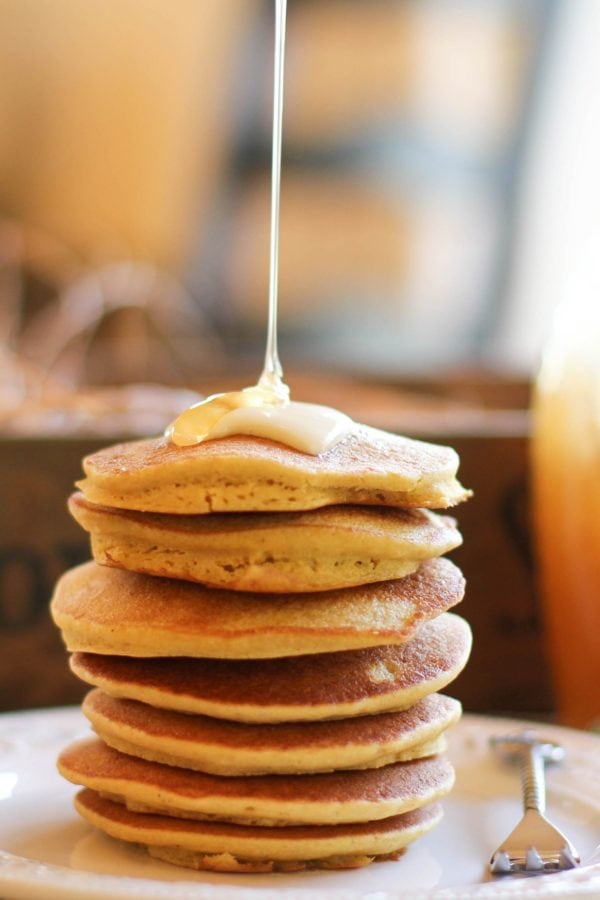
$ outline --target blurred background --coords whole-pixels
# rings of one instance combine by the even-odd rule
[[[373,424],[453,442],[463,455],[463,479],[479,496],[462,519],[472,598],[471,620],[482,637],[478,685],[465,683],[464,696],[472,708],[549,710],[552,702],[543,656],[526,509],[529,387],[567,272],[598,216],[600,129],[598,90],[600,6],[595,0],[288,0],[280,269],[280,356],[298,399],[316,395]],[[197,392],[252,383],[262,367],[267,312],[273,13],[269,0],[0,0],[0,452],[4,483],[0,503],[0,617],[14,674],[28,639],[47,654],[58,652],[43,615],[53,576],[88,552],[73,525],[60,517],[82,453],[116,437],[158,432]],[[40,684],[21,672],[21,706],[74,698],[65,673]],[[495,671],[520,640],[527,669],[498,685]],[[505,577],[502,586],[490,572],[490,560]],[[501,640],[483,651],[485,634]]]
[[[592,0],[290,0],[288,18],[280,278],[281,343],[284,366],[311,365],[392,377],[478,367],[529,372],[535,364],[569,243],[578,240],[582,217],[566,213],[572,187],[586,195],[597,186],[595,159],[599,137],[589,119],[594,96],[594,48],[600,16]],[[0,106],[4,123],[0,143],[0,341],[4,367],[0,410],[23,398],[23,377],[43,374],[73,387],[146,381],[182,385],[227,370],[232,361],[257,371],[263,350],[267,301],[273,9],[270,0],[88,0],[0,0]],[[29,369],[11,373],[10,354]]]

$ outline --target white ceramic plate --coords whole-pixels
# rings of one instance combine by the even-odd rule
[[[486,876],[486,859],[520,817],[518,773],[498,763],[488,749],[488,736],[524,727],[522,722],[468,716],[451,732],[449,753],[458,773],[454,794],[445,801],[445,819],[434,832],[409,848],[403,859],[352,871],[239,876],[192,872],[152,860],[144,850],[109,839],[79,819],[70,803],[76,789],[57,776],[54,761],[61,746],[90,732],[80,710],[73,708],[0,715],[0,896],[5,900],[24,898],[31,900],[130,900],[134,898],[170,900],[276,900],[315,900],[319,898],[342,900],[425,900],[459,900],[470,897],[600,897],[600,854],[595,850],[600,838],[600,737],[548,726],[530,726],[567,746],[568,763],[548,771],[548,810],[558,826],[564,829],[581,853],[585,865],[574,871],[552,875],[493,881]]]

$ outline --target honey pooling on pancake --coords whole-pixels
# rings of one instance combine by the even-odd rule
[[[399,859],[406,847],[438,825],[444,813],[439,803],[452,788],[454,773],[446,751],[446,732],[460,719],[460,702],[440,694],[466,665],[472,643],[469,625],[453,611],[465,591],[463,573],[443,556],[462,542],[455,520],[438,513],[470,496],[457,479],[458,457],[453,450],[358,425],[334,410],[290,401],[276,348],[277,235],[285,1],[277,0],[276,61],[269,329],[264,371],[255,387],[215,397],[183,413],[164,437],[120,444],[84,459],[85,476],[69,505],[74,517],[91,535],[93,561],[66,572],[57,584],[50,610],[70,652],[72,672],[92,687],[82,706],[96,737],[67,746],[58,760],[62,776],[83,788],[73,800],[80,815],[111,838],[146,848],[151,857],[173,865],[231,873],[350,868]]]

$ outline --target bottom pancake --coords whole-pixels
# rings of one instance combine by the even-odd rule
[[[380,769],[338,772],[314,775],[284,776],[222,777],[173,767],[132,757],[112,749],[98,739],[88,739],[71,744],[59,755],[58,766],[60,773],[71,782],[84,786],[126,805],[130,810],[149,812],[189,819],[209,820],[267,827],[336,824],[363,822],[395,816],[438,800],[450,792],[454,782],[453,768],[445,757],[435,757],[390,765]]]
[[[173,818],[156,814],[135,812],[87,788],[76,794],[75,807],[86,820],[112,837],[146,846],[150,855],[185,867],[232,872],[258,872],[299,870],[305,868],[351,868],[365,865],[378,858],[393,858],[409,844],[432,829],[441,820],[442,810],[438,804],[432,804],[417,810],[373,822],[354,824],[314,826],[293,826],[286,828],[265,828]]]

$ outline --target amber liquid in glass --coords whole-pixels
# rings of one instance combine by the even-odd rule
[[[536,388],[534,404],[532,452],[534,499],[534,519],[540,571],[545,628],[560,723],[586,728],[600,725],[600,313],[594,313],[590,320],[587,315],[573,325],[559,322]]]

